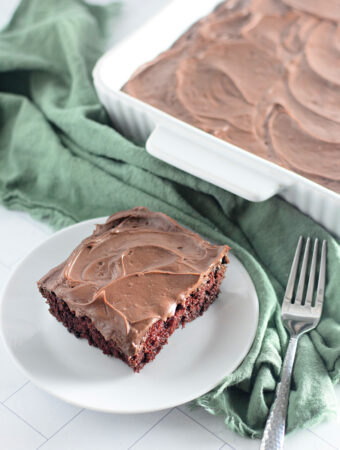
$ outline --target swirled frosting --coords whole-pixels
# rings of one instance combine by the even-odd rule
[[[108,218],[105,224],[97,226],[92,235],[82,241],[65,262],[54,268],[37,283],[39,287],[53,292],[61,299],[65,301],[72,312],[79,316],[88,316],[106,340],[113,339],[125,353],[131,356],[136,353],[149,327],[160,319],[165,320],[173,315],[178,304],[184,303],[187,296],[199,286],[213,267],[227,257],[228,247],[212,245],[196,234],[184,228],[165,214],[153,212],[142,206],[131,210],[117,213]]]
[[[168,50],[140,68],[122,88],[125,92],[235,145],[302,175],[340,194],[340,1],[333,0],[228,0],[217,7],[212,13],[195,24]]]

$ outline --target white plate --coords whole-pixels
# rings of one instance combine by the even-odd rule
[[[140,413],[168,408],[192,400],[213,388],[228,374],[237,368],[251,347],[258,323],[258,299],[251,279],[243,266],[235,256],[231,255],[225,279],[218,299],[203,316],[190,323],[183,329],[176,330],[155,360],[145,366],[139,374],[135,374],[130,368],[118,359],[106,356],[99,350],[88,345],[87,341],[76,338],[48,312],[48,307],[38,290],[35,282],[51,268],[65,259],[79,242],[93,231],[94,224],[104,222],[103,218],[90,220],[74,225],[55,234],[28,255],[17,267],[4,290],[1,305],[1,327],[5,342],[14,359],[32,382],[51,394],[75,405],[100,411],[120,413]]]

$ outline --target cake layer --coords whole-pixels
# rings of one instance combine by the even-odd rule
[[[338,4],[333,1],[315,0],[311,1],[291,0],[228,0],[217,7],[215,11],[192,26],[171,48],[137,70],[122,90],[133,96],[224,140],[304,176],[340,194],[340,17]]]
[[[141,207],[111,215],[104,225],[98,225],[91,236],[83,240],[71,254],[67,260],[47,273],[37,284],[42,292],[49,292],[65,302],[75,317],[87,317],[106,341],[113,341],[128,358],[138,354],[150,327],[159,320],[165,321],[174,315],[178,305],[183,305],[188,297],[206,280],[213,267],[227,259],[228,247],[212,245],[198,235],[183,227],[165,214],[152,212],[146,208]]]
[[[199,288],[186,299],[183,305],[177,305],[174,315],[165,320],[159,320],[150,327],[137,354],[131,357],[126,355],[114,340],[106,340],[87,316],[82,316],[78,317],[72,312],[64,301],[51,292],[41,289],[42,295],[46,298],[49,305],[51,314],[55,316],[72,333],[77,337],[87,339],[89,344],[97,347],[102,350],[105,354],[114,356],[119,358],[128,364],[135,372],[139,372],[143,368],[145,364],[153,360],[167,342],[172,333],[181,325],[184,327],[186,323],[191,321],[203,314],[214,301],[218,294],[220,285],[223,279],[225,270],[225,265],[221,263],[212,269],[209,275]]]

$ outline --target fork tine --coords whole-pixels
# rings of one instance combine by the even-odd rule
[[[308,284],[306,296],[305,300],[305,304],[306,306],[310,306],[312,305],[314,286],[315,282],[316,264],[318,245],[318,240],[316,237],[314,244],[313,254],[312,259]]]
[[[290,303],[293,295],[294,286],[298,267],[298,264],[300,256],[302,243],[303,238],[300,235],[299,239],[294,258],[289,277],[285,293],[284,300],[285,301]]]
[[[309,252],[310,244],[311,239],[308,236],[306,243],[303,260],[300,275],[296,294],[295,301],[296,304],[301,304],[303,295],[307,267],[308,261]]]
[[[317,312],[321,315],[322,308],[324,297],[325,283],[326,273],[326,269],[327,247],[327,243],[325,239],[323,242],[321,255],[321,259],[319,277],[318,282],[316,299],[315,304],[316,309],[317,307]]]

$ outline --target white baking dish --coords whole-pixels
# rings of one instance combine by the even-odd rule
[[[126,40],[106,53],[97,63],[93,72],[95,86],[100,99],[106,108],[115,127],[126,136],[141,144],[145,143],[147,151],[154,156],[164,161],[251,201],[262,201],[278,194],[320,223],[336,235],[340,237],[340,195],[325,188],[309,180],[202,131],[120,91],[120,89],[138,67],[151,60],[171,45],[189,26],[212,10],[221,0],[197,0],[189,4],[189,0],[175,0]]]

